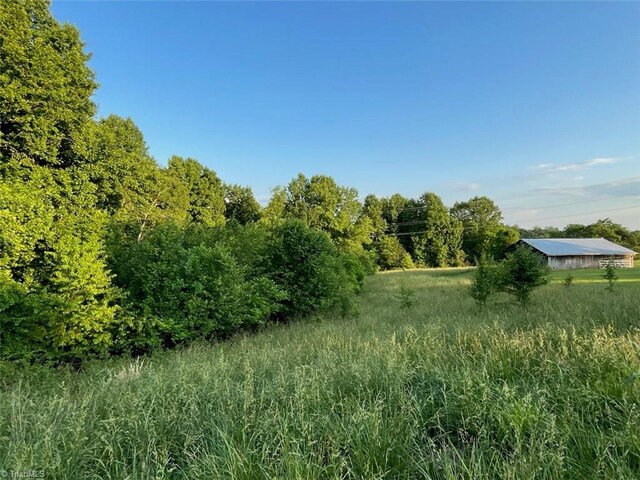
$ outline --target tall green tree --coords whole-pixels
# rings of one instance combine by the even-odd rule
[[[168,163],[167,173],[172,177],[178,180],[186,189],[188,196],[188,212],[192,222],[212,226],[224,224],[225,218],[225,193],[223,184],[214,172],[200,164],[197,160],[189,158],[185,159],[178,156],[173,156]]]
[[[495,242],[502,228],[502,213],[492,200],[485,196],[479,197],[477,196],[467,201],[455,203],[451,210],[451,216],[461,222],[463,226],[463,234],[462,247],[468,259],[474,262],[484,254],[493,254],[493,250],[496,250]]]
[[[280,186],[273,189],[271,199],[265,208],[261,212],[259,223],[260,225],[271,229],[281,224],[285,216],[285,211],[287,200],[287,190],[283,187]]]
[[[433,267],[443,267],[460,264],[462,257],[461,247],[462,241],[462,225],[459,220],[451,218],[449,211],[445,206],[439,196],[428,191],[420,197],[416,203],[419,209],[415,210],[422,232],[411,236],[413,245],[414,259],[418,264]]]
[[[375,242],[387,233],[388,224],[384,217],[385,202],[374,195],[371,194],[366,196],[363,205],[363,214],[369,218],[372,229],[372,237]]]
[[[239,185],[225,185],[225,216],[227,220],[233,220],[242,225],[250,223],[256,222],[260,219],[261,207],[256,200],[250,187],[243,187]]]
[[[307,179],[304,175],[300,174],[289,183],[286,189],[286,198],[282,214],[286,218],[296,218],[301,220],[308,226],[327,232],[335,243],[341,248],[354,251],[361,250],[362,246],[370,243],[373,228],[368,217],[362,213],[362,206],[358,200],[358,194],[356,189],[337,185],[333,178],[319,174]]]
[[[86,63],[90,56],[85,51],[77,29],[69,24],[60,24],[49,14],[49,1],[41,0],[0,1],[0,155],[3,162],[11,158],[31,161],[39,165],[68,166],[75,163],[86,151],[86,133],[96,109],[90,98],[97,86],[93,73]]]
[[[142,133],[131,119],[111,115],[95,123],[92,132],[88,160],[84,167],[96,188],[97,205],[111,214],[123,211],[132,212],[147,204],[155,194],[157,179],[160,168],[149,154]]]
[[[59,25],[48,12],[48,2],[35,0],[0,2],[0,179],[0,336],[0,356],[48,356],[74,358],[89,352],[105,351],[111,340],[110,329],[115,319],[114,294],[105,260],[103,236],[107,217],[97,205],[96,187],[85,167],[88,163],[95,108],[91,96],[96,86],[77,30],[69,25]]]
[[[71,172],[57,171],[36,167],[29,180],[22,182],[0,181],[0,356],[41,358],[48,357],[71,359],[80,358],[90,353],[104,352],[111,343],[110,329],[115,320],[116,308],[113,304],[117,293],[111,286],[111,277],[106,267],[103,237],[107,219],[105,214],[94,207],[89,182],[81,183]]]

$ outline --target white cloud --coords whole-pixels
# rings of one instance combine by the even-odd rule
[[[616,164],[621,161],[621,159],[612,157],[597,157],[587,161],[564,164],[544,163],[537,166],[536,174],[547,174],[560,172],[585,170],[595,166]]]

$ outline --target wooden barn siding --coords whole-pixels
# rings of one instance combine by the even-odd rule
[[[629,268],[633,267],[634,259],[633,255],[618,255],[614,256],[548,256],[548,265],[553,269],[569,269],[592,268],[601,268],[601,261],[615,260],[617,264],[625,268]]]

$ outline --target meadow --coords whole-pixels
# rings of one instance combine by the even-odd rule
[[[216,344],[198,344],[187,349],[161,352],[141,359],[119,358],[87,362],[80,371],[0,364],[0,472],[43,471],[46,478],[90,479],[339,478],[529,479],[586,478],[639,479],[640,475],[640,267],[622,272],[613,293],[606,291],[601,271],[569,272],[576,278],[570,288],[561,283],[567,272],[554,272],[553,282],[537,291],[526,310],[506,296],[497,296],[481,309],[465,294],[471,271],[464,269],[422,270],[381,273],[368,278],[354,316],[327,315],[292,324],[266,327],[260,332]]]

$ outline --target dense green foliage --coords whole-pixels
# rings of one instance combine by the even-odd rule
[[[511,252],[507,253],[506,258],[499,263],[494,263],[488,254],[483,253],[477,263],[477,267],[473,274],[469,293],[479,305],[486,305],[488,298],[495,293],[502,292],[513,294],[522,306],[526,306],[533,291],[549,282],[551,270],[545,263],[543,258],[527,246],[520,245]],[[568,283],[565,277],[565,285],[571,285],[572,279]]]
[[[0,154],[3,158],[12,157],[27,160],[38,165],[65,167],[73,165],[86,150],[87,142],[86,133],[96,109],[90,98],[97,86],[94,80],[94,74],[86,64],[89,57],[84,51],[77,29],[69,25],[60,25],[50,16],[47,0],[19,0],[0,3],[0,128]]]
[[[451,209],[451,216],[461,222],[463,226],[463,236],[462,247],[467,256],[474,261],[478,259],[484,254],[496,259],[502,258],[508,247],[517,241],[519,237],[517,229],[502,224],[502,214],[493,201],[486,197],[475,197],[466,202],[457,202]]]
[[[250,188],[223,182],[212,169],[191,158],[172,156],[163,168],[149,154],[143,135],[132,120],[112,115],[96,120],[92,96],[97,86],[77,29],[52,18],[47,0],[19,0],[0,3],[0,307],[0,358],[75,361],[109,353],[138,352],[205,339],[222,338],[275,321],[286,321],[334,307],[346,314],[354,313],[352,297],[359,291],[365,275],[380,269],[457,266],[473,263],[482,255],[500,260],[517,237],[515,229],[503,225],[501,212],[489,198],[479,196],[448,209],[437,194],[428,191],[414,200],[396,194],[384,199],[370,195],[361,203],[356,189],[339,185],[329,175],[297,176],[286,186],[276,188],[268,205],[261,209]],[[634,235],[606,220],[590,227],[589,232],[630,242]]]
[[[491,295],[499,291],[501,284],[498,266],[494,264],[486,253],[483,253],[478,260],[477,265],[472,277],[469,292],[470,296],[475,300],[477,304],[484,306]]]
[[[601,270],[571,272],[576,277],[572,289],[562,287],[563,272],[555,272],[555,282],[537,290],[530,308],[523,309],[499,297],[480,311],[465,293],[470,274],[458,269],[385,273],[367,278],[364,294],[357,301],[361,315],[353,321],[327,317],[323,322],[284,325],[231,341],[159,353],[143,359],[120,358],[88,363],[82,370],[0,367],[0,470],[45,469],[46,478],[291,479],[549,479],[637,479],[640,475],[640,362],[637,300],[640,287],[639,269],[621,270],[618,289],[608,295]],[[407,309],[396,299],[405,284],[414,291],[415,305]]]
[[[0,197],[0,357],[33,360],[51,359],[73,361],[111,352],[142,351],[204,339],[220,338],[270,321],[294,318],[335,306],[347,311],[351,296],[359,290],[365,272],[371,272],[371,260],[362,247],[368,242],[368,230],[358,224],[359,205],[356,190],[337,187],[330,177],[313,177],[307,186],[300,178],[292,182],[286,208],[270,221],[260,222],[261,210],[249,188],[223,184],[214,172],[194,159],[173,156],[163,169],[149,155],[142,134],[132,120],[111,116],[95,121],[91,97],[96,87],[76,28],[55,22],[45,0],[23,0],[0,3]],[[284,219],[298,216],[305,222],[293,225]],[[339,213],[335,218],[324,213],[328,207]],[[330,232],[330,238],[313,228]]]
[[[548,283],[551,270],[545,262],[543,257],[524,245],[518,245],[513,252],[508,253],[504,261],[501,262],[498,272],[498,282],[502,290],[515,296],[520,303],[524,306],[528,304],[532,292],[536,289]]]

